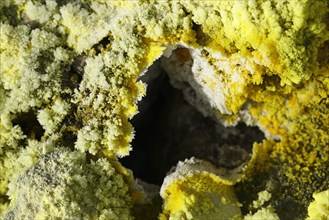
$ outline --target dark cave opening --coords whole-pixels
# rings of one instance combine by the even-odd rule
[[[133,118],[131,122],[135,130],[135,137],[132,143],[132,150],[129,156],[120,159],[123,165],[133,171],[134,176],[152,184],[161,185],[164,178],[167,172],[180,161],[193,157],[199,158],[209,161],[218,166],[230,169],[237,167],[250,159],[253,142],[259,142],[264,139],[264,134],[260,131],[258,127],[249,127],[243,123],[239,123],[236,127],[225,127],[209,117],[205,117],[185,100],[181,91],[172,87],[169,81],[169,78],[157,61],[151,66],[146,74],[141,79],[148,84],[146,97],[139,103],[139,109],[140,113]]]
[[[34,111],[32,110],[28,111],[30,112],[25,112],[19,113],[13,121],[13,125],[19,125],[21,128],[24,134],[25,135],[29,138],[38,140],[40,141],[45,131],[41,125],[40,124]]]

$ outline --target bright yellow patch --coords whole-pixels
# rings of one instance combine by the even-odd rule
[[[170,216],[171,219],[230,219],[239,217],[241,214],[238,202],[232,186],[226,185],[223,182],[218,176],[205,172],[201,172],[176,181],[167,188],[165,192],[165,201],[166,201],[163,214],[161,216],[162,219],[166,219]]]

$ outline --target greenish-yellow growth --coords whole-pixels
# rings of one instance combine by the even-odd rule
[[[4,216],[4,219],[52,219],[56,218],[67,219],[133,219],[129,212],[132,205],[128,185],[125,181],[123,176],[117,171],[113,165],[116,161],[111,162],[104,158],[89,163],[85,154],[77,151],[73,152],[68,151],[62,148],[57,148],[54,151],[41,155],[34,165],[33,165],[20,175],[15,182],[10,183],[10,189],[8,194],[11,200],[7,211]]]
[[[273,209],[274,208],[268,207],[266,208],[262,208],[255,213],[253,214],[249,214],[244,217],[244,220],[259,220],[263,219],[270,220],[280,220],[280,219]]]

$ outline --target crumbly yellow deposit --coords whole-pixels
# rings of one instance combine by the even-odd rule
[[[115,168],[114,163],[102,158],[89,164],[86,160],[86,154],[77,151],[71,152],[59,148],[49,153],[44,154],[38,161],[19,176],[16,181],[10,184],[8,193],[11,203],[4,215],[4,219],[37,219],[60,218],[68,219],[72,217],[84,219],[133,219],[130,214],[131,202],[128,184],[124,182],[124,178]]]
[[[244,220],[258,220],[262,219],[273,220],[280,220],[280,219],[275,213],[272,208],[268,207],[270,208],[263,208],[259,210],[255,213],[252,215],[246,215],[244,218]]]
[[[328,189],[326,190],[318,193],[314,193],[313,195],[314,201],[310,203],[309,207],[308,208],[308,216],[307,220],[315,219],[319,219],[324,220],[328,219],[329,207],[329,191]]]
[[[183,90],[186,99],[206,116],[210,116],[226,125],[235,125],[239,120],[249,125],[258,125],[267,136],[261,143],[254,143],[254,151],[251,161],[246,166],[239,168],[239,174],[231,185],[210,173],[200,173],[175,179],[164,198],[164,210],[160,217],[176,216],[199,216],[207,210],[215,210],[214,213],[226,213],[227,202],[232,209],[225,216],[232,217],[239,212],[257,217],[270,212],[286,220],[295,215],[299,218],[306,218],[306,211],[314,192],[327,191],[329,162],[329,29],[329,6],[327,0],[306,0],[300,1],[278,0],[228,1],[138,1],[76,0],[67,2],[54,0],[35,1],[29,0],[2,0],[0,4],[0,19],[1,23],[0,44],[0,212],[9,218],[19,219],[25,215],[31,218],[43,217],[50,209],[49,218],[69,215],[73,218],[84,217],[109,217],[131,216],[131,208],[139,195],[127,190],[131,184],[119,177],[127,170],[112,167],[112,161],[130,154],[134,129],[129,121],[138,111],[137,104],[145,94],[146,86],[137,79],[162,55],[168,58],[162,62],[177,87]],[[266,206],[258,211],[250,208],[258,193],[267,190],[271,195]],[[40,166],[48,156],[55,160],[66,157],[75,164],[80,176],[75,176],[67,162],[54,163],[52,167]],[[53,182],[46,177],[53,172],[62,186],[58,191],[47,188]],[[77,185],[71,190],[69,186],[84,179],[85,184],[99,182],[104,185],[93,188]],[[175,51],[178,47],[186,49],[189,55],[183,58]],[[295,208],[294,213],[288,213],[283,210],[285,206]],[[322,199],[316,199],[310,206],[310,217],[315,204]],[[55,198],[54,202],[46,198],[50,194]],[[237,202],[241,202],[241,210],[236,206]],[[216,197],[217,204],[209,196]],[[69,200],[74,202],[71,208]]]

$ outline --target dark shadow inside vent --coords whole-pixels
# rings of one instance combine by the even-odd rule
[[[252,145],[255,141],[259,142],[264,138],[264,134],[256,127],[249,127],[242,123],[234,127],[225,127],[212,119],[205,117],[185,100],[181,91],[175,89],[171,86],[167,75],[156,61],[146,74],[141,79],[148,84],[147,94],[139,104],[139,109],[140,113],[133,118],[131,122],[135,129],[135,138],[132,143],[133,149],[129,156],[121,159],[122,164],[134,172],[134,176],[147,182],[160,185],[169,170],[176,165],[178,161],[193,157],[207,160],[218,166],[228,168],[234,168],[249,160],[252,149]]]

